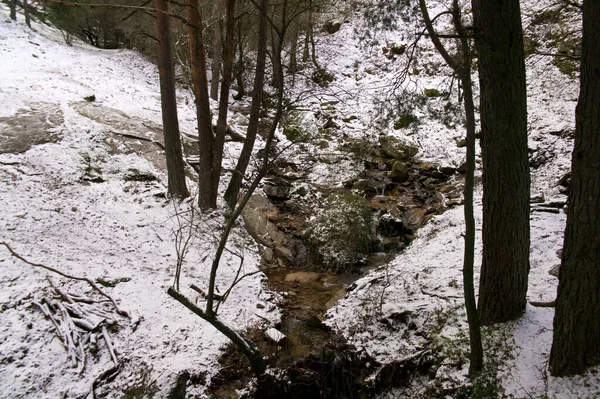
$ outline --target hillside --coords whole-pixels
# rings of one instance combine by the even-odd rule
[[[206,283],[217,237],[225,218],[223,207],[201,219],[193,210],[193,198],[179,204],[167,198],[165,162],[160,145],[162,127],[157,67],[133,50],[101,50],[77,41],[68,47],[56,29],[35,21],[31,30],[21,20],[10,22],[7,5],[0,3],[0,242],[1,286],[0,309],[0,398],[175,397],[177,389],[187,386],[186,397],[216,397],[211,384],[229,385],[227,370],[237,359],[226,349],[227,339],[167,295],[180,259],[184,292],[200,304],[203,297],[187,286]],[[460,194],[463,176],[456,171],[464,161],[465,149],[456,145],[464,135],[461,110],[446,66],[424,38],[416,49],[408,80],[398,80],[406,61],[401,55],[390,56],[392,49],[411,44],[418,29],[416,16],[397,15],[398,25],[378,30],[365,22],[372,9],[366,1],[326,17],[342,24],[333,35],[322,31],[316,39],[320,65],[333,77],[328,85],[317,84],[310,68],[298,75],[291,93],[296,110],[278,131],[279,166],[261,187],[267,226],[275,226],[274,247],[260,241],[248,215],[236,226],[220,270],[219,288],[224,291],[241,274],[249,274],[233,288],[219,310],[221,317],[240,330],[249,329],[259,336],[273,326],[286,331],[309,331],[315,340],[342,340],[355,347],[344,353],[364,360],[374,385],[381,384],[383,371],[403,381],[388,381],[373,394],[381,398],[429,397],[432,392],[456,397],[467,380],[467,337],[462,295],[463,210]],[[527,61],[530,159],[532,180],[531,253],[528,301],[554,301],[558,280],[548,272],[559,263],[566,217],[562,209],[567,197],[558,181],[569,171],[578,87],[577,74],[567,75],[548,57],[530,56]],[[504,398],[590,398],[600,396],[600,374],[597,368],[574,378],[553,378],[545,371],[552,337],[553,308],[529,306],[520,320],[485,330],[484,335],[491,366],[489,374]],[[282,272],[263,269],[268,252],[280,265],[287,249],[304,239],[318,242],[319,219],[333,208],[331,195],[365,197],[369,211],[378,223],[377,247],[358,271],[306,268],[297,250]],[[194,102],[188,89],[178,87],[179,120],[189,156],[197,146]],[[401,220],[412,209],[424,210],[422,217],[401,236],[381,237],[382,220],[394,219],[399,208]],[[248,97],[231,103],[230,124],[233,131],[244,132],[247,122]],[[408,151],[406,185],[387,181],[398,158],[394,151]],[[528,7],[541,7],[533,0],[524,5],[524,24],[531,35],[545,33]],[[38,264],[92,280],[115,301],[115,305],[88,284],[50,272]],[[232,168],[242,143],[226,142],[224,166]],[[334,246],[329,252],[320,249],[319,257],[334,266],[343,257]],[[264,343],[275,363],[288,354],[276,345]],[[481,185],[476,186],[477,231],[481,230]],[[231,376],[231,390],[240,395],[250,392]],[[71,324],[76,312],[93,327]],[[319,332],[304,329],[315,314]],[[416,372],[424,358],[431,363],[426,373]],[[289,191],[280,198],[271,192],[282,185]],[[432,88],[445,95],[428,97],[422,94]],[[481,238],[477,237],[476,259],[481,258]],[[193,170],[189,168],[188,186],[194,189]],[[201,220],[192,234],[190,219]],[[442,2],[429,1],[430,6],[441,10]],[[347,207],[337,219],[354,213]]]

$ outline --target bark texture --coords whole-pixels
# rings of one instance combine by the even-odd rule
[[[479,57],[479,75],[481,95],[480,103],[482,136],[483,184],[483,259],[480,281],[478,310],[483,325],[511,320],[521,316],[525,308],[529,268],[529,216],[530,180],[527,147],[527,127],[526,86],[522,30],[519,0],[473,0],[474,28],[475,39]]]
[[[585,0],[583,4],[583,38],[580,82],[581,86],[579,99],[576,111],[576,127],[575,146],[572,157],[571,193],[569,199],[569,205],[562,260],[559,275],[559,283],[554,323],[553,340],[549,366],[551,374],[555,376],[562,376],[582,373],[586,367],[600,363],[600,31],[598,27],[600,23],[600,2],[593,0]]]
[[[187,0],[188,5],[187,9],[188,31],[193,84],[197,115],[199,142],[199,178],[198,205],[203,210],[216,208],[217,193],[213,189],[213,181],[214,175],[213,170],[214,142],[208,90],[208,83],[206,69],[206,56],[202,28],[202,20],[196,0]]]
[[[155,0],[155,6],[158,11],[156,16],[158,45],[159,71],[163,128],[168,177],[168,193],[175,198],[184,198],[189,196],[185,178],[185,172],[178,121],[174,72],[172,56],[168,7],[165,0]]]

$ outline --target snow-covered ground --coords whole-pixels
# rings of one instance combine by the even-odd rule
[[[123,366],[118,378],[120,389],[108,393],[108,397],[122,397],[126,390],[154,383],[158,397],[165,397],[179,372],[206,373],[207,383],[217,368],[216,360],[225,337],[167,295],[166,290],[173,282],[177,256],[172,234],[178,226],[174,204],[164,199],[166,174],[118,142],[118,137],[109,134],[112,128],[77,114],[72,105],[95,93],[97,104],[119,110],[132,117],[160,124],[160,102],[157,69],[135,52],[123,50],[101,50],[76,42],[73,47],[66,46],[58,32],[35,22],[31,31],[25,26],[19,14],[19,23],[9,22],[7,6],[0,3],[0,117],[10,117],[20,110],[33,114],[45,104],[54,104],[53,113],[63,114],[62,123],[48,128],[63,137],[60,142],[38,145],[21,154],[0,153],[0,239],[29,261],[46,265],[76,276],[112,281],[125,279],[113,288],[107,287],[105,291],[135,317],[132,321],[112,313],[119,323],[118,331],[112,332],[118,357]],[[56,296],[46,277],[67,292],[95,297],[89,287],[33,267],[10,255],[4,246],[0,246],[1,283],[0,304],[0,397],[84,397],[89,393],[94,379],[113,365],[109,353],[99,334],[97,355],[88,356],[84,370],[71,367],[65,350],[55,334],[54,327],[32,303]],[[250,326],[263,318],[276,320],[279,314],[269,302],[272,296],[264,287],[261,274],[242,280],[222,308],[224,318],[238,328]],[[192,242],[182,273],[181,289],[192,299],[195,294],[187,288],[191,282],[203,287],[210,265],[211,242]],[[241,231],[236,234],[245,255],[244,266],[246,272],[256,270],[259,260],[254,242]],[[223,290],[234,276],[240,260],[226,253],[217,285]],[[182,100],[180,112],[183,129],[193,133],[194,109]],[[156,181],[142,182],[125,180],[134,169],[158,177]],[[82,180],[92,167],[105,181],[97,183]],[[206,224],[208,233],[218,233],[218,224]],[[195,394],[202,395],[203,385],[199,384]],[[107,141],[119,150],[111,149]],[[134,132],[143,136],[148,132]],[[179,209],[187,209],[185,202]]]
[[[121,397],[127,390],[156,382],[157,397],[164,397],[180,371],[207,373],[207,382],[217,369],[216,358],[225,338],[165,294],[172,283],[177,256],[172,233],[178,226],[175,206],[164,198],[166,175],[147,160],[126,149],[110,131],[115,129],[80,115],[74,104],[95,93],[97,104],[115,109],[135,119],[161,124],[157,68],[133,51],[96,49],[76,42],[72,48],[65,45],[57,31],[34,22],[34,31],[9,20],[6,6],[0,3],[0,117],[11,117],[21,110],[31,113],[50,104],[59,108],[63,120],[50,128],[63,140],[38,145],[21,154],[0,153],[0,238],[29,261],[57,268],[73,275],[123,281],[105,290],[140,323],[115,315],[121,327],[112,333],[124,370],[118,375],[120,391],[110,392],[109,397]],[[395,317],[405,314],[424,325],[435,315],[457,319],[443,330],[450,340],[465,334],[462,306],[462,207],[458,207],[432,219],[402,255],[356,282],[348,295],[329,311],[326,322],[381,362],[399,359],[420,349],[424,341],[406,326],[394,325]],[[67,354],[50,323],[32,303],[55,295],[46,276],[68,292],[94,296],[86,285],[66,280],[20,261],[0,246],[1,283],[0,304],[0,397],[86,397],[95,378],[113,365],[104,341],[98,336],[98,351],[81,372],[69,365]],[[361,40],[352,23],[343,23],[339,33],[320,36],[317,43],[321,64],[334,73],[336,80],[310,105],[326,108],[331,101],[338,101],[333,112],[345,135],[352,137],[392,135],[419,146],[421,159],[459,166],[465,153],[454,142],[464,134],[459,124],[451,127],[429,116],[426,106],[413,111],[421,122],[410,129],[393,129],[393,118],[381,124],[378,104],[387,99],[401,62],[386,57],[381,48],[408,43],[414,38],[414,25],[403,22],[395,29]],[[508,355],[499,363],[501,383],[507,395],[517,398],[535,397],[578,398],[600,396],[600,375],[596,369],[579,378],[552,378],[545,372],[552,336],[553,309],[528,306],[523,317],[488,334],[506,339]],[[574,110],[578,91],[577,81],[564,76],[546,58],[528,61],[530,148],[546,157],[547,163],[532,171],[532,193],[564,201],[555,183],[569,169],[572,140],[560,133],[574,130]],[[557,279],[547,272],[558,263],[566,215],[534,212],[531,220],[532,244],[528,299],[547,302],[555,298]],[[225,304],[221,315],[240,329],[264,318],[276,320],[278,316],[260,273],[243,281]],[[210,262],[210,242],[195,242],[183,270],[182,289],[192,298],[189,283],[205,282]],[[406,86],[418,94],[426,88],[445,90],[449,82],[440,68],[437,74],[412,75]],[[340,183],[356,166],[348,160],[315,168],[313,177],[333,176]],[[195,113],[186,91],[178,92],[182,131],[194,133]],[[256,247],[242,231],[237,232],[239,247],[244,248],[246,272],[256,270],[259,259]],[[233,278],[240,259],[228,254],[222,269],[222,287]],[[420,53],[421,65],[442,63],[426,41]],[[158,176],[158,181],[138,182],[124,179],[132,169]],[[456,372],[438,371],[442,379],[464,380],[467,364]],[[90,168],[101,171],[104,182],[92,183],[82,180]],[[476,215],[480,227],[481,193],[476,193]],[[385,397],[412,397],[398,390]],[[229,143],[226,151],[235,154],[239,144]],[[204,384],[197,384],[195,393],[202,398]],[[442,107],[441,99],[429,99],[433,106]],[[481,239],[477,238],[477,260],[481,253]],[[208,223],[204,237],[217,227]],[[354,20],[350,12],[342,17]]]
[[[461,206],[435,217],[419,233],[408,249],[389,263],[357,281],[349,294],[328,312],[326,323],[340,331],[352,342],[380,361],[385,362],[401,359],[422,349],[423,341],[422,331],[414,330],[410,323],[438,328],[431,320],[445,312],[447,320],[443,322],[443,334],[453,343],[442,346],[447,350],[466,349],[466,325],[462,296],[463,210]],[[525,314],[517,321],[495,327],[483,336],[491,346],[504,341],[502,351],[487,351],[499,370],[499,382],[506,396],[517,398],[591,398],[600,396],[600,371],[595,367],[584,375],[571,378],[554,378],[546,371],[552,338],[553,308],[528,306]],[[568,133],[574,131],[574,114],[578,93],[578,80],[567,77],[553,65],[550,57],[530,57],[527,62],[529,129],[529,147],[533,158],[540,156],[546,160],[540,168],[532,168],[532,195],[543,194],[547,201],[566,201],[566,196],[559,193],[558,181],[570,168],[570,158],[573,142]],[[379,33],[380,37],[351,42],[352,26],[347,25],[344,34],[331,36],[324,39],[335,53],[329,59],[344,58],[343,54],[349,54],[351,58],[342,69],[354,67],[356,77],[345,82],[359,87],[361,105],[367,108],[367,115],[374,110],[368,107],[385,95],[386,88],[381,82],[393,82],[395,72],[381,50],[386,43],[408,44],[415,38],[413,25],[400,23],[400,29]],[[566,217],[564,213],[531,212],[531,266],[528,295],[528,301],[551,301],[555,299],[558,280],[547,272],[559,263]],[[420,149],[419,158],[457,165],[463,162],[464,152],[456,147],[454,140],[464,134],[460,126],[453,130],[437,121],[427,121],[428,115],[418,115],[426,121],[407,137],[389,127],[389,133],[414,142]],[[476,293],[481,263],[481,188],[476,190],[475,207],[477,228],[476,255]],[[465,381],[469,363],[453,371],[443,367],[437,371],[436,378],[447,383]],[[423,79],[414,76],[404,85],[420,90],[440,84],[443,89],[443,78],[437,75]],[[393,391],[381,397],[414,397],[428,382],[419,386]],[[419,57],[430,56],[422,64],[439,62],[439,56],[434,55],[431,44],[424,41]],[[540,2],[523,2],[522,7],[531,15],[527,7],[540,7]],[[398,315],[409,315],[409,321],[397,323]],[[371,120],[363,117],[361,129],[367,129]],[[430,8],[443,7],[441,2],[429,1]],[[362,46],[372,43],[370,52]]]

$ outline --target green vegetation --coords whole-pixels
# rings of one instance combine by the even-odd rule
[[[334,194],[329,197],[324,210],[309,222],[307,234],[311,245],[322,258],[325,265],[331,268],[348,268],[363,260],[370,251],[372,239],[371,223],[372,219],[372,213],[368,202],[362,197],[347,193],[348,194]]]
[[[418,118],[415,115],[411,114],[404,114],[395,122],[393,127],[396,130],[405,128],[414,123],[418,122]]]

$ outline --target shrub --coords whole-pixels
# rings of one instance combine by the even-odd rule
[[[325,209],[320,214],[310,221],[307,233],[311,246],[315,249],[322,258],[325,265],[335,268],[348,268],[363,260],[370,251],[372,238],[371,224],[372,220],[372,214],[369,204],[364,198],[351,194],[334,194],[329,197]]]
[[[413,123],[418,122],[418,118],[414,115],[409,113],[403,115],[395,122],[393,126],[395,130],[402,129],[407,127]]]

